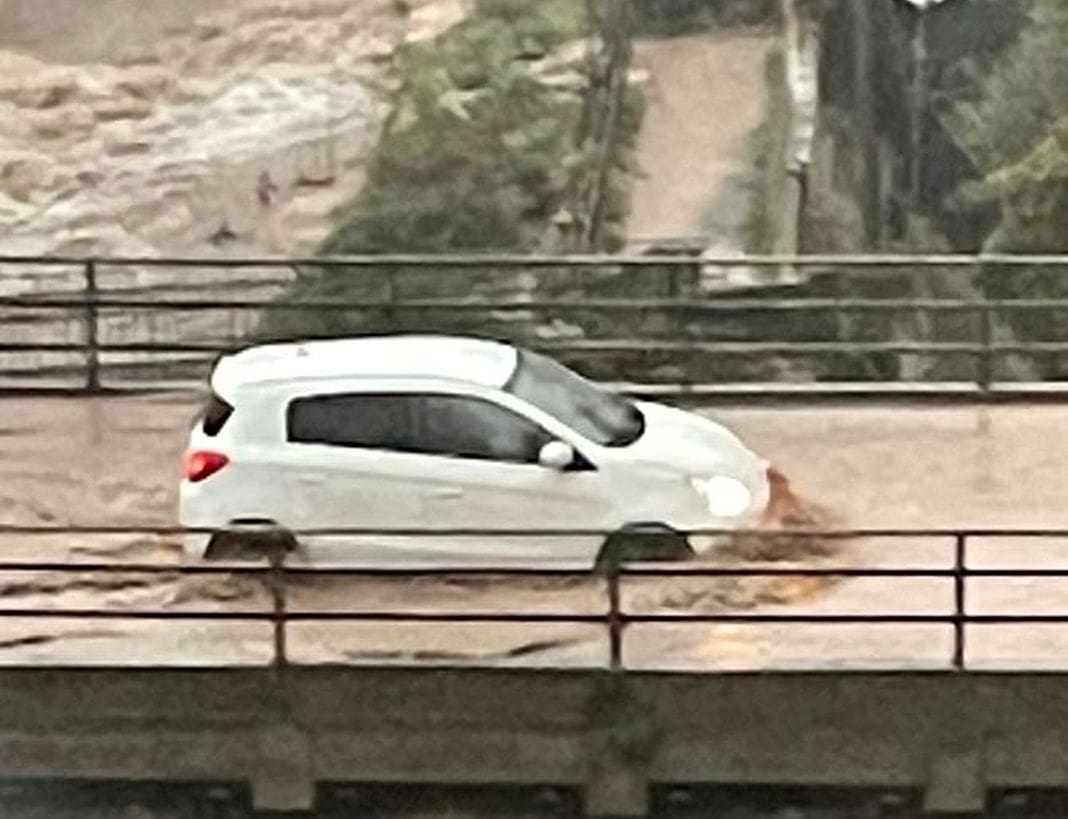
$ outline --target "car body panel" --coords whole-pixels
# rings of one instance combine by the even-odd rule
[[[707,418],[649,402],[636,403],[644,418],[643,434],[627,446],[599,445],[555,417],[504,389],[504,365],[512,348],[496,344],[482,357],[467,344],[449,348],[455,354],[446,372],[453,374],[470,365],[478,374],[474,381],[443,376],[413,355],[414,345],[406,344],[405,374],[390,375],[382,362],[365,365],[360,376],[345,375],[336,354],[341,347],[330,347],[330,362],[285,366],[277,361],[278,350],[256,360],[257,377],[241,380],[233,359],[222,360],[211,383],[236,410],[214,438],[197,426],[190,435],[190,448],[220,451],[231,459],[226,468],[198,483],[181,483],[181,525],[223,530],[237,521],[269,521],[288,530],[360,529],[449,531],[448,536],[320,536],[298,538],[309,559],[357,562],[387,560],[505,563],[511,560],[594,561],[604,540],[602,536],[564,537],[513,535],[488,538],[456,535],[455,530],[587,530],[607,533],[635,523],[658,523],[680,530],[739,528],[753,523],[768,504],[767,464],[726,429]],[[295,398],[351,393],[397,393],[464,396],[496,404],[540,426],[548,439],[563,441],[577,454],[576,469],[559,470],[535,464],[287,441],[286,409]],[[749,490],[752,504],[740,514],[716,517],[692,482],[720,475],[732,477]],[[195,557],[203,554],[204,538],[190,538]],[[693,539],[699,551],[716,541]],[[289,345],[289,356],[297,355],[301,345]]]

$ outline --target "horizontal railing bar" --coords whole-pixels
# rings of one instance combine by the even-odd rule
[[[617,568],[620,578],[666,578],[670,579],[740,577],[885,578],[944,579],[957,576],[953,568],[843,567],[777,567],[773,566],[729,567],[651,565],[627,565]],[[284,566],[277,570],[288,576],[332,576],[417,578],[438,577],[522,577],[582,579],[586,577],[603,580],[604,573],[591,571],[589,565],[577,563],[568,567],[531,565],[491,566],[422,565],[418,566],[333,564]],[[77,574],[92,573],[202,575],[251,575],[266,576],[275,570],[267,563],[194,563],[184,564],[89,562],[7,562],[0,563],[0,573],[54,573]],[[979,579],[1021,578],[1048,579],[1068,578],[1067,568],[1006,568],[964,569],[963,577]]]
[[[601,572],[593,576],[588,565],[560,568],[533,566],[509,566],[503,567],[481,566],[466,568],[455,566],[358,566],[339,564],[284,566],[279,570],[290,576],[388,576],[405,578],[443,576],[501,577],[530,576],[545,578],[581,578],[586,575],[603,578]],[[620,577],[665,577],[682,579],[692,577],[849,577],[945,578],[954,576],[954,569],[875,568],[867,569],[836,567],[793,568],[767,567],[713,567],[645,568],[637,566],[625,566],[618,569]],[[52,573],[193,574],[223,575],[232,574],[267,575],[273,570],[269,564],[163,564],[87,562],[8,562],[0,563],[0,573],[23,573],[48,572]],[[966,573],[975,576],[1033,576],[1024,570],[1010,570],[1004,575],[998,570],[977,570]],[[1040,570],[1035,576],[1068,577],[1068,569],[1060,570]]]
[[[1068,342],[1029,342],[1013,344],[1000,344],[984,347],[980,344],[964,342],[750,342],[682,341],[659,339],[622,339],[616,340],[578,339],[559,341],[542,341],[528,345],[533,349],[566,353],[678,352],[745,355],[767,353],[804,355],[809,354],[845,354],[867,352],[929,354],[960,354],[977,355],[991,353],[1068,352]],[[0,342],[0,352],[80,353],[93,349],[101,353],[182,353],[227,354],[248,346],[244,344],[205,344],[182,342],[105,343],[92,346],[82,342]]]
[[[949,625],[959,622],[967,625],[1054,624],[1068,623],[1068,614],[1017,614],[973,615],[893,613],[889,614],[837,614],[831,613],[791,614],[729,612],[654,612],[642,613],[620,612],[619,617],[623,624],[725,623],[838,625],[849,624],[922,624]],[[382,610],[347,611],[328,610],[312,611],[286,611],[282,621],[290,622],[506,623],[523,624],[549,623],[602,625],[608,621],[607,613],[509,612],[441,612]],[[1,608],[0,618],[141,620],[277,622],[276,613],[264,610],[160,610],[97,608],[34,609],[27,608]]]
[[[391,576],[408,578],[431,576],[531,576],[543,578],[575,578],[591,574],[590,563],[553,566],[523,565],[499,567],[483,565],[467,567],[443,564],[433,565],[356,565],[340,564],[286,565],[276,570],[265,559],[259,562],[234,563],[214,562],[176,564],[154,563],[124,563],[100,561],[90,562],[50,562],[8,561],[0,563],[0,573],[20,573],[47,572],[80,574],[97,572],[131,574],[220,575],[237,574],[266,576],[277,570],[293,576],[312,575]]]
[[[240,345],[230,344],[203,344],[184,342],[156,342],[109,344],[103,343],[92,345],[85,342],[0,342],[0,352],[26,352],[81,353],[91,349],[102,353],[109,352],[153,353],[182,352],[213,354],[232,352]]]
[[[604,624],[607,618],[604,613],[486,612],[407,612],[392,610],[373,611],[287,611],[281,619],[286,622],[317,621],[372,622],[501,623],[549,623]],[[180,620],[200,620],[274,622],[278,620],[277,614],[267,610],[158,610],[99,608],[74,608],[52,609],[30,608],[0,608],[0,618],[56,619]]]
[[[157,563],[127,563],[100,561],[87,562],[71,560],[66,562],[5,561],[0,563],[0,573],[31,573],[38,572],[75,574],[99,572],[104,573],[199,575],[226,575],[230,574],[267,575],[273,570],[266,560],[262,563],[237,563],[221,562],[179,564]],[[334,573],[327,567],[325,573]]]
[[[741,536],[749,538],[770,539],[781,537],[814,537],[838,539],[931,537],[950,538],[963,535],[969,538],[1023,538],[1068,537],[1068,528],[1030,528],[866,527],[829,529],[813,528],[789,528],[770,530],[746,530],[717,528],[680,530],[679,534],[706,536]],[[337,527],[285,530],[298,537],[355,536],[396,536],[449,537],[465,536],[538,538],[543,537],[606,536],[617,531],[612,529],[578,528],[562,528],[526,529],[477,527],[435,528],[399,528]],[[52,535],[63,534],[94,534],[107,535],[152,534],[156,535],[211,534],[221,530],[208,527],[183,527],[166,524],[131,524],[109,525],[83,524],[22,524],[0,523],[0,534]]]
[[[631,614],[623,614],[623,619],[629,623],[706,623],[725,622],[729,623],[808,624],[927,624],[950,625],[959,622],[969,625],[1014,624],[1055,624],[1068,623],[1068,614],[1058,615],[968,615],[961,617],[951,614],[785,614],[759,613],[709,613]]]
[[[986,390],[974,382],[857,382],[853,381],[787,382],[768,383],[755,381],[718,383],[603,383],[606,388],[636,397],[731,403],[742,400],[787,403],[799,401],[829,403],[860,401],[940,401],[994,402],[1051,400],[1062,401],[1068,391],[1068,382],[1030,382],[994,381]],[[4,371],[0,378],[17,379],[20,383],[5,385],[0,379],[0,397],[35,395],[68,397],[85,395],[85,386],[53,384],[36,376],[40,372],[54,377],[75,379],[84,372],[84,364],[79,363],[34,367],[33,373]],[[156,379],[143,383],[124,381],[120,378],[109,378],[98,394],[115,396],[194,395],[203,396],[207,385],[200,379]],[[203,364],[209,359],[192,355],[179,361],[185,364]],[[105,366],[141,366],[133,362]],[[173,364],[177,359],[169,358],[166,363]],[[142,362],[147,367],[153,362]]]
[[[105,295],[90,301],[100,309],[164,310],[203,311],[226,309],[251,309],[271,311],[307,310],[311,309],[344,311],[398,309],[409,310],[471,310],[514,311],[543,309],[616,311],[657,310],[727,313],[747,311],[785,311],[826,310],[892,312],[920,309],[933,312],[969,312],[979,309],[1006,311],[1056,309],[1068,309],[1068,299],[1027,299],[998,301],[951,299],[777,299],[736,299],[707,296],[696,299],[641,298],[496,300],[447,299],[347,300],[303,300],[285,301],[254,299],[134,299],[110,298]],[[36,296],[0,296],[0,307],[12,309],[81,309],[89,302],[89,298],[55,298]]]
[[[982,345],[971,342],[853,342],[829,341],[801,342],[793,341],[747,342],[686,340],[650,338],[629,339],[580,339],[540,342],[532,346],[542,349],[569,352],[697,352],[739,354],[770,352],[783,354],[873,352],[983,353],[987,350]],[[1068,349],[1068,341],[1063,346]]]
[[[105,608],[68,608],[58,609],[36,608],[0,608],[0,618],[54,619],[73,619],[86,618],[116,620],[175,620],[179,621],[198,620],[272,622],[276,620],[274,613],[268,610],[250,610],[238,611],[221,609],[208,611],[180,610],[152,610]]]
[[[976,343],[962,342],[732,342],[653,339],[580,339],[531,343],[530,348],[546,351],[588,353],[653,352],[679,352],[741,355],[767,353],[788,354],[843,354],[868,352],[930,354],[945,354],[950,353],[976,355],[990,353],[1068,352],[1068,342],[1033,342],[984,346]],[[84,352],[92,348],[101,353],[184,353],[227,354],[250,345],[174,342],[102,343],[94,346],[81,342],[0,342],[0,352]]]
[[[294,257],[260,256],[218,258],[187,256],[137,257],[133,256],[91,257],[65,255],[41,256],[12,254],[0,256],[0,265],[83,266],[92,260],[98,267],[205,267],[224,268],[365,267],[389,266],[426,267],[472,267],[489,266],[512,267],[699,266],[728,268],[793,266],[798,267],[904,267],[1037,266],[1068,266],[1068,255],[1054,254],[1017,255],[1003,254],[968,255],[964,254],[867,254],[739,255],[711,254],[706,256],[574,254],[570,255],[518,254],[397,254]]]
[[[284,619],[293,622],[392,622],[431,623],[499,623],[504,624],[543,623],[582,624],[605,625],[608,616],[603,612],[582,613],[540,612],[439,612],[383,610],[343,611],[327,610],[289,610]]]

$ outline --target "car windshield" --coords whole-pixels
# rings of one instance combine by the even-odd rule
[[[617,447],[627,446],[640,438],[644,430],[645,422],[641,411],[632,403],[623,397],[603,390],[552,359],[527,351],[520,351],[516,370],[506,387],[507,391],[554,417],[591,441],[602,446]]]

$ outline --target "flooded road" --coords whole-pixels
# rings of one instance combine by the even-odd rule
[[[1068,527],[1062,475],[1068,444],[1053,432],[1068,419],[1068,409],[1051,406],[955,407],[867,407],[722,408],[711,412],[790,476],[801,494],[817,501],[850,527]],[[144,398],[0,400],[0,523],[35,525],[174,525],[180,457],[196,404],[187,396]],[[630,627],[623,646],[626,664],[637,668],[714,669],[785,667],[946,667],[951,653],[952,629],[945,625],[643,624]],[[564,666],[603,665],[608,643],[600,625],[364,623],[296,624],[290,626],[290,659],[302,662],[429,662]],[[27,620],[6,619],[0,626],[0,662],[261,664],[268,661],[273,645],[268,622]],[[624,582],[623,603],[628,612],[949,613],[954,593],[949,578],[817,580],[777,579],[632,578]],[[401,580],[300,578],[288,590],[292,608],[603,612],[607,604],[601,579],[527,581],[473,578]],[[271,600],[261,579],[229,576],[56,574],[18,572],[0,576],[0,600],[5,607],[143,608],[268,611]],[[58,535],[5,535],[0,543],[5,560],[110,560],[179,564],[182,555],[171,537]],[[1015,625],[970,628],[968,661],[977,666],[1068,667],[1068,641],[1057,627]],[[945,537],[844,542],[835,554],[779,554],[777,565],[949,568],[953,541]],[[1059,580],[981,579],[969,585],[969,610],[975,613],[1058,613],[1068,610],[1068,583]],[[971,566],[1068,566],[1068,539],[1022,540],[986,539],[970,545]],[[748,565],[742,555],[714,558],[732,566]]]

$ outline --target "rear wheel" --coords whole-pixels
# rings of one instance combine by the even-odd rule
[[[260,561],[281,558],[297,549],[296,537],[289,531],[269,522],[235,522],[225,530],[217,532],[211,537],[205,555],[208,560]]]
[[[613,533],[607,537],[598,556],[596,564],[598,570],[604,570],[630,562],[686,560],[694,556],[694,552],[685,536],[664,524],[646,523],[628,525]]]

